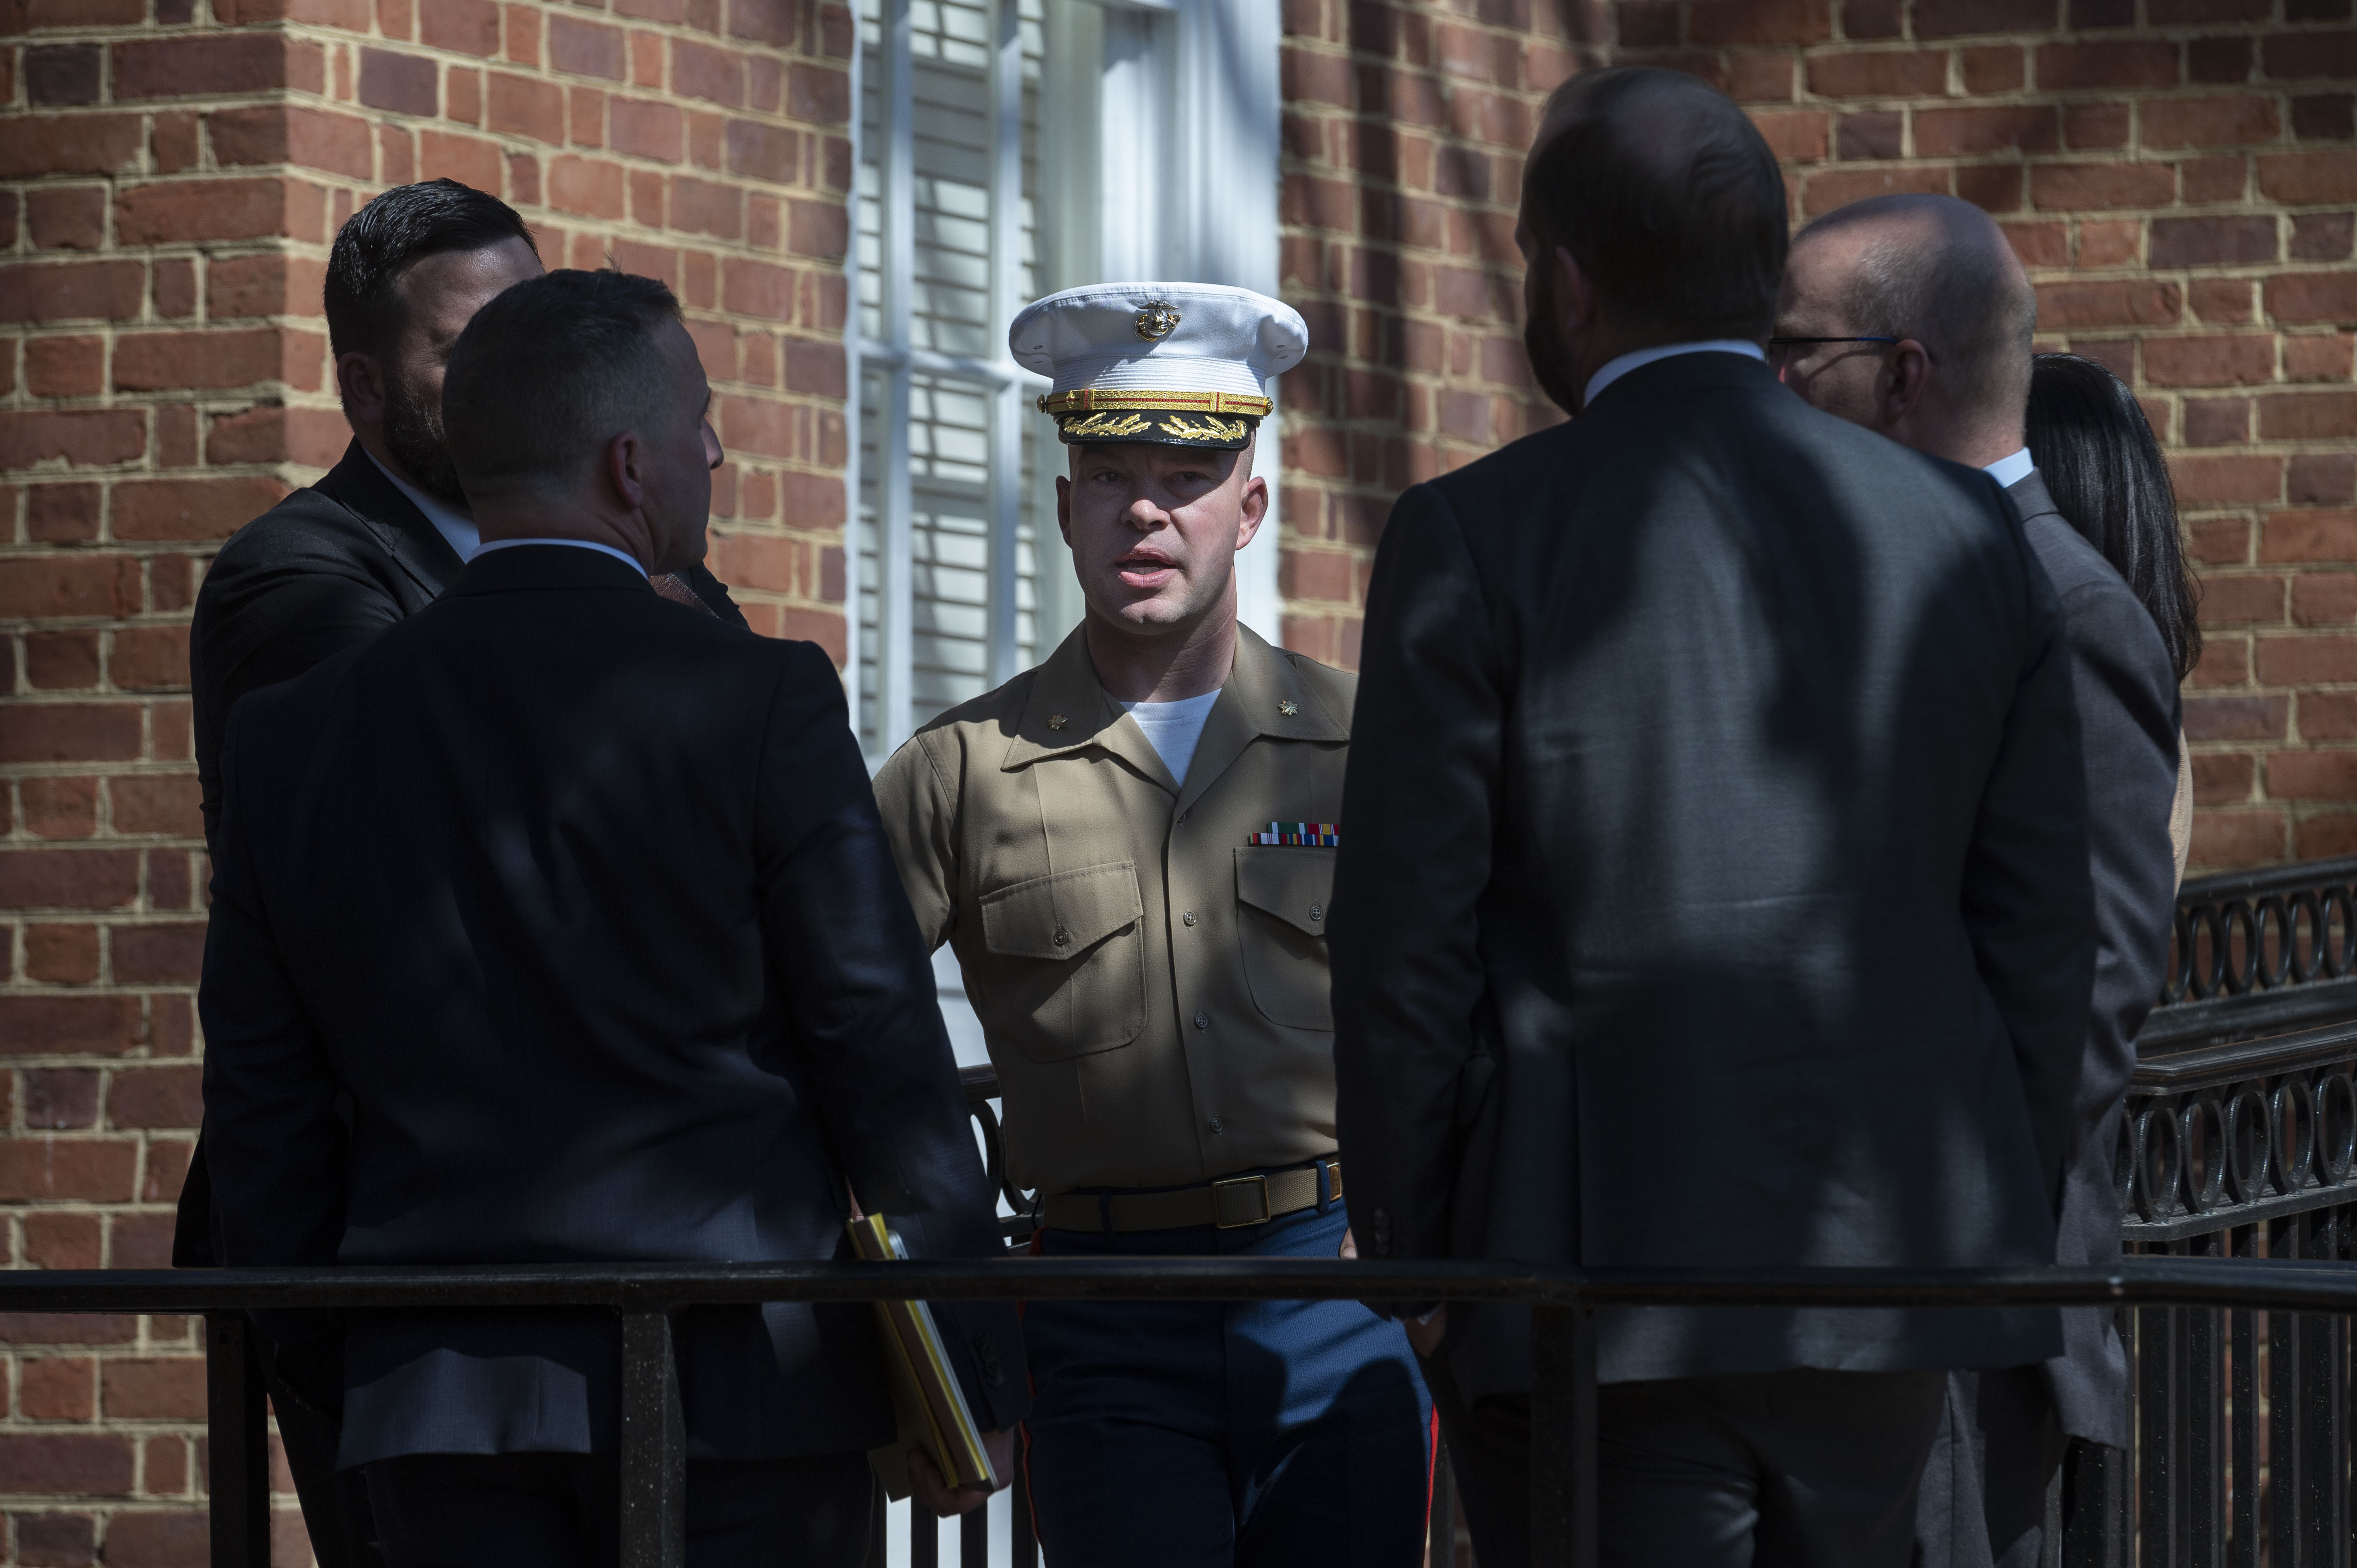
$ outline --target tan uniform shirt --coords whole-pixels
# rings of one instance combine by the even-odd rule
[[[1250,843],[1273,822],[1339,822],[1354,677],[1278,649],[1240,627],[1234,669],[1205,723],[1182,789],[1126,711],[1102,690],[1078,628],[1043,664],[935,721],[892,757],[875,782],[881,816],[928,944],[952,943],[1001,1079],[1007,1170],[1017,1184],[1052,1196],[1076,1187],[1179,1186],[1332,1155],[1336,1144],[1327,940],[1335,850]]]

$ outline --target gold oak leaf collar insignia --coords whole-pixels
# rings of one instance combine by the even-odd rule
[[[1299,711],[1297,703],[1290,699],[1280,700],[1278,706],[1280,714],[1285,716],[1297,716]]]

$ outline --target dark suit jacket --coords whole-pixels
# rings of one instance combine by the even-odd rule
[[[2053,593],[1996,483],[1812,410],[1748,357],[1698,352],[1644,365],[1610,386],[1583,415],[1406,493],[1391,514],[1371,585],[1331,929],[1342,1156],[1361,1251],[1649,1266],[2034,1265],[2053,1257],[2055,1200],[2073,1134],[2093,952],[2084,792],[2070,677]],[[1598,1327],[1607,1381],[1815,1367],[1863,1370],[2027,1364],[2059,1350],[2056,1314],[1733,1310],[1607,1314]],[[1526,1312],[1452,1312],[1452,1369],[1469,1396],[1529,1388]]]
[[[297,489],[230,538],[211,563],[195,605],[190,638],[194,743],[207,843],[215,836],[221,806],[220,754],[231,709],[248,692],[300,675],[325,659],[419,612],[441,594],[462,567],[461,560],[440,532],[383,474],[355,439],[337,466],[312,487]],[[179,1199],[173,1260],[177,1267],[211,1264],[210,1183],[201,1138]],[[687,577],[718,618],[743,628],[745,618],[717,580],[700,564]]]
[[[223,748],[224,805],[202,987],[207,1133],[228,1264],[824,1259],[843,1253],[847,1179],[867,1208],[891,1216],[918,1256],[999,1256],[998,1228],[919,936],[893,868],[833,664],[813,645],[752,638],[653,595],[640,574],[595,552],[547,545],[479,556],[436,603],[380,637],[238,704]],[[342,1465],[421,1452],[598,1451],[614,1441],[619,1335],[610,1312],[352,1316],[345,1339]],[[683,1327],[682,1376],[693,1455],[745,1458],[865,1449],[892,1434],[867,1309],[781,1306],[698,1311]],[[1003,1427],[1023,1412],[1026,1382],[1013,1309],[943,1312],[977,1416]]]
[[[2034,552],[2059,595],[2082,735],[2097,942],[2093,995],[2084,1034],[2084,1060],[2074,1117],[2074,1155],[2066,1178],[2058,1229],[2058,1262],[2098,1265],[2119,1258],[2121,1216],[2114,1174],[2124,1101],[2136,1063],[2135,1036],[2163,987],[2175,902],[2175,862],[2168,828],[2176,789],[2180,705],[2175,673],[2149,614],[2102,554],[2058,510],[2036,472],[2008,488]],[[2108,1307],[2064,1312],[2064,1355],[2046,1362],[2047,1379],[2064,1433],[2124,1448],[2128,1444],[2126,1359]]]
[[[219,753],[231,708],[247,692],[301,674],[326,658],[418,612],[446,589],[463,564],[441,533],[381,471],[355,439],[337,466],[310,488],[297,489],[228,539],[209,568],[195,607],[190,640],[194,736],[208,838],[214,832],[220,807]],[[700,565],[686,576],[716,615],[741,628],[747,623],[721,584]]]

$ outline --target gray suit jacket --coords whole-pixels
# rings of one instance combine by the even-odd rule
[[[2093,947],[2078,728],[2054,595],[1996,483],[1812,410],[1747,357],[1697,352],[1625,375],[1580,417],[1407,492],[1392,513],[1372,582],[1331,925],[1341,1146],[1358,1246],[1372,1256],[1570,1261],[1590,1265],[1993,1265],[2045,1263],[2076,1120]],[[2025,1364],[2060,1350],[2056,1313],[1743,1309],[1609,1313],[1598,1326],[1606,1381],[1816,1367],[1864,1370]],[[1529,1387],[1527,1313],[1486,1308],[1451,1315],[1451,1369],[1469,1397]]]
[[[2175,860],[2169,826],[2176,791],[2180,703],[2175,675],[2151,618],[2114,568],[2057,509],[2036,472],[2008,489],[2034,552],[2060,597],[2080,723],[2088,800],[2090,858],[2097,937],[2095,976],[2075,1119],[2077,1151],[2066,1176],[2055,1260],[2065,1264],[2098,1264],[2118,1258],[2121,1218],[2115,1173],[2124,1100],[2136,1062],[2135,1036],[2163,987],[2174,908]],[[2046,1362],[2047,1379],[2064,1433],[2120,1447],[2127,1445],[2127,1363],[2109,1308],[2064,1312],[2065,1354]]]

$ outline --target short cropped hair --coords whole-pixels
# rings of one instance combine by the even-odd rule
[[[1851,332],[1917,339],[1928,349],[1950,393],[1960,405],[2015,417],[2029,398],[2038,303],[2034,290],[1998,239],[1987,243],[1941,243],[1902,224],[1864,247],[1841,296],[1844,320]],[[1802,238],[1939,203],[1953,203],[1952,199],[1900,196],[1869,199],[1823,216],[1803,231]]]
[[[333,243],[326,274],[324,300],[332,351],[339,357],[354,351],[386,357],[396,344],[405,319],[395,285],[410,265],[432,254],[485,249],[511,239],[533,246],[533,237],[517,212],[499,199],[446,177],[393,188],[377,196],[343,224]]]
[[[558,270],[511,286],[484,306],[466,328],[454,349],[443,386],[443,414],[453,460],[463,480],[568,480],[622,431],[660,422],[673,391],[656,333],[662,322],[680,320],[680,305],[668,286],[653,279],[610,271]]]
[[[1764,338],[1770,332],[1789,240],[1786,188],[1773,153],[1748,117],[1727,97],[1691,76],[1652,68],[1616,68],[1576,75],[1550,94],[1541,124],[1556,128],[1525,167],[1523,209],[1537,240],[1567,250],[1595,288],[1607,313],[1626,325],[1701,338]]]

